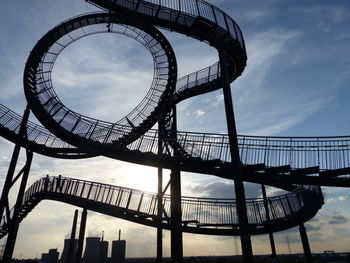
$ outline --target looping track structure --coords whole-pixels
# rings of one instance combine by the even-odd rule
[[[173,193],[169,196],[142,192],[137,190],[66,178],[61,179],[65,182],[60,186],[56,177],[40,179],[24,193],[13,213],[18,224],[40,200],[47,199],[57,200],[142,224],[172,231],[219,235],[245,235],[270,233],[300,225],[314,216],[324,203],[320,185],[339,186],[349,186],[350,162],[350,137],[317,137],[311,138],[293,137],[232,136],[232,130],[228,135],[203,133],[181,132],[176,130],[176,103],[192,97],[226,87],[241,75],[246,65],[247,57],[242,32],[234,20],[220,9],[202,0],[87,0],[93,4],[109,12],[87,14],[70,19],[53,28],[38,41],[27,60],[24,73],[24,88],[29,107],[44,127],[28,121],[1,104],[0,109],[0,135],[29,151],[56,158],[77,159],[101,155],[120,160],[162,168],[172,169],[172,174],[177,174],[181,171],[209,174],[226,178],[274,186],[291,192],[279,197],[243,200],[246,218],[245,226],[241,221],[242,208],[237,206],[242,200],[218,200],[184,197],[173,201]],[[154,64],[154,72],[152,84],[144,99],[128,114],[117,122],[108,122],[87,117],[66,107],[55,93],[51,78],[55,61],[64,48],[82,38],[101,33],[125,35],[139,42],[151,53]],[[177,68],[176,57],[168,40],[156,27],[178,32],[205,42],[218,50],[220,61],[208,67],[177,79]],[[11,232],[11,216],[9,211],[1,222],[1,237]],[[1,213],[7,208],[4,199],[11,186],[2,194]],[[233,155],[232,147],[237,149],[237,156]],[[159,129],[151,129],[157,122]]]

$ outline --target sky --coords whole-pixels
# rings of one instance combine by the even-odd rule
[[[282,0],[215,0],[211,2],[229,14],[241,27],[246,42],[248,58],[247,66],[241,77],[231,84],[238,134],[277,136],[320,136],[349,135],[350,126],[348,119],[350,109],[348,104],[350,75],[350,4],[348,0],[310,0],[306,1]],[[53,81],[57,94],[68,107],[86,115],[110,121],[117,121],[132,109],[142,98],[147,91],[152,79],[152,58],[142,46],[134,41],[118,35],[97,35],[78,41],[64,51],[58,59],[53,72]],[[23,68],[30,51],[38,40],[55,25],[73,16],[98,10],[82,0],[69,1],[39,0],[2,0],[0,11],[0,102],[21,115],[26,104],[22,83]],[[27,187],[46,174],[64,176],[118,185],[155,192],[157,172],[155,168],[137,165],[101,157],[83,160],[61,160],[35,155]],[[52,201],[43,201],[21,222],[14,257],[33,258],[53,247],[62,252],[64,238],[69,235],[73,214],[75,207]],[[350,251],[350,209],[347,204],[350,197],[350,191],[344,188],[324,187],[325,204],[316,216],[306,224],[312,252],[321,252],[325,250]],[[122,229],[122,238],[127,239],[127,257],[154,257],[156,253],[156,229],[99,214],[90,212],[87,221],[87,236],[101,235],[104,230],[106,241],[117,239],[118,229]],[[216,91],[179,103],[178,108],[178,130],[204,132],[227,133],[225,120],[222,91]],[[173,32],[163,31],[173,46],[177,58],[179,77],[208,66],[218,60],[216,50],[205,44]],[[184,234],[184,256],[211,255],[230,255],[241,253],[238,238]],[[182,173],[182,194],[189,196],[231,198],[233,194],[233,185],[231,181],[208,175]],[[289,253],[286,241],[288,236],[292,253],[302,252],[302,247],[297,227],[275,234],[277,253]],[[0,185],[4,182],[13,148],[13,144],[0,137]],[[254,254],[269,254],[268,235],[252,237]],[[260,185],[246,184],[247,197],[261,197]],[[170,233],[164,230],[164,256],[170,256]],[[279,189],[269,188],[268,194],[275,194]],[[24,161],[24,157],[20,156],[19,167]],[[170,172],[165,171],[165,182]]]

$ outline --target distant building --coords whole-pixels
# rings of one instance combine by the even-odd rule
[[[126,242],[127,241],[123,240],[112,241],[112,251],[111,262],[114,263],[125,263],[126,246]]]
[[[102,258],[100,237],[87,237],[86,240],[86,244],[84,254],[81,263],[102,263],[101,257]]]
[[[57,250],[58,249],[50,249],[48,253],[43,253],[41,257],[41,263],[58,263],[59,253]]]
[[[48,253],[42,253],[40,262],[43,263],[48,263]]]
[[[107,262],[108,250],[108,241],[101,241],[100,244],[101,261],[101,263],[105,263]]]

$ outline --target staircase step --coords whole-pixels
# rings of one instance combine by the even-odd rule
[[[315,167],[311,167],[303,168],[290,170],[292,171],[290,172],[292,176],[298,176],[310,174],[315,174],[319,173],[319,166],[313,166]]]
[[[266,169],[266,165],[263,163],[260,163],[256,164],[247,164],[243,166],[243,169],[247,169],[255,171],[261,171]]]
[[[199,223],[199,221],[197,220],[184,220],[186,221],[182,221],[182,223],[185,227],[186,226],[189,224],[193,224],[198,225]]]
[[[279,166],[269,167],[265,169],[265,173],[269,175],[274,174],[286,173],[290,172],[291,168],[290,165],[286,165],[284,166]]]
[[[343,175],[349,175],[350,173],[350,167],[346,167],[348,168],[344,168],[329,170],[322,171],[318,174],[322,177],[335,177]]]

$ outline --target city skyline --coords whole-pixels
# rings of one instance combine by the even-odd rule
[[[289,136],[308,136],[349,135],[349,124],[347,120],[349,91],[348,86],[350,67],[350,34],[348,30],[350,19],[346,11],[349,6],[344,0],[332,4],[322,1],[311,1],[302,4],[291,1],[278,2],[274,1],[236,1],[222,0],[211,2],[233,17],[241,28],[247,45],[248,63],[244,72],[231,86],[239,134]],[[153,69],[152,61],[146,50],[132,41],[115,36],[96,36],[76,43],[63,52],[54,68],[53,79],[57,93],[66,105],[86,115],[112,121],[116,121],[135,106],[148,89]],[[30,51],[38,39],[55,25],[73,16],[99,10],[83,1],[47,1],[39,0],[32,4],[22,0],[16,2],[5,0],[0,11],[1,29],[0,53],[1,102],[21,115],[25,106],[22,83],[23,68]],[[28,185],[46,174],[71,177],[118,185],[156,192],[157,169],[99,157],[83,160],[57,160],[35,155]],[[34,257],[35,253],[62,246],[64,235],[69,233],[74,207],[51,201],[42,201],[21,224],[14,256]],[[347,249],[350,212],[346,205],[350,193],[346,188],[326,188],[325,204],[316,217],[307,224],[312,252],[327,250],[343,251]],[[221,90],[184,101],[178,106],[179,130],[227,133]],[[128,242],[127,257],[156,256],[156,230],[151,228],[90,212],[88,216],[87,236],[100,234],[104,230],[107,239],[112,240],[114,229],[122,229]],[[177,57],[179,68],[179,77],[212,64],[217,60],[217,52],[206,44],[172,32],[163,31],[173,46]],[[234,195],[232,182],[212,176],[182,173],[182,195],[226,198]],[[184,234],[184,252],[186,256],[203,255],[203,251],[209,255],[231,255],[237,252],[235,238]],[[287,253],[286,235],[288,235],[293,253],[302,251],[297,228],[276,234],[277,253]],[[14,144],[0,138],[0,176],[3,184]],[[253,249],[255,254],[270,253],[268,235],[253,237]],[[261,195],[258,184],[246,184],[247,197],[257,197]],[[169,232],[165,231],[164,238],[165,250],[164,256],[169,256]],[[279,189],[269,188],[269,194],[277,194]]]

